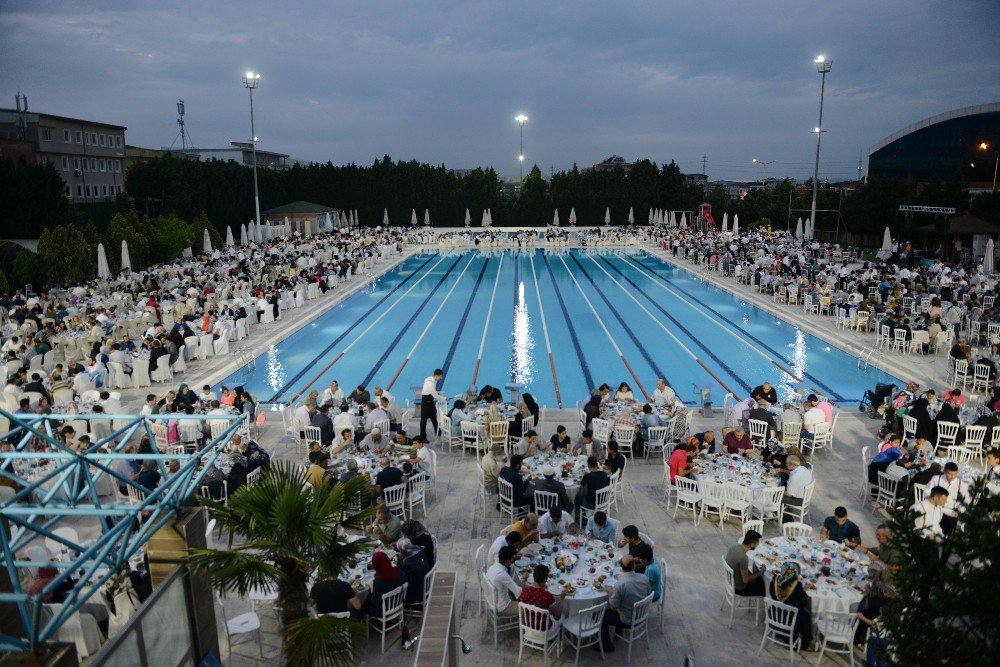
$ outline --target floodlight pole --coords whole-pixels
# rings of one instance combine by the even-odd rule
[[[812,197],[810,223],[815,231],[818,188],[818,174],[819,166],[822,129],[823,109],[825,90],[825,76],[831,70],[832,62],[821,55],[813,60],[817,67],[817,71],[821,74],[821,93],[818,124],[815,130],[817,137]]]
[[[260,213],[257,168],[256,148],[257,138],[255,131],[253,105],[253,91],[259,84],[260,74],[251,71],[246,73],[243,80],[244,86],[249,90],[251,129],[251,137],[253,169],[254,194],[255,204],[255,220],[256,224],[260,225]]]

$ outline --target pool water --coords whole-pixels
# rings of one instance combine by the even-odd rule
[[[764,380],[770,380],[785,401],[796,390],[823,394],[840,403],[855,404],[874,383],[900,381],[876,369],[860,370],[854,357],[642,250],[547,249],[420,252],[280,342],[276,342],[250,367],[240,368],[219,384],[227,386],[243,385],[265,403],[286,402],[311,389],[323,390],[335,379],[347,394],[356,385],[387,387],[401,404],[434,368],[444,368],[443,394],[452,395],[488,384],[501,387],[514,382],[525,386],[542,406],[572,406],[600,384],[627,382],[638,400],[653,393],[657,378],[664,378],[686,403],[700,403],[702,388],[708,387],[717,406],[729,391],[742,398]]]

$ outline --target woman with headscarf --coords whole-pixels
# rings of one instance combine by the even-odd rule
[[[452,409],[448,412],[448,416],[451,420],[452,427],[452,431],[451,435],[457,437],[461,437],[461,425],[462,421],[468,421],[469,417],[465,411],[466,401],[459,399],[454,402]]]
[[[406,583],[406,577],[399,569],[392,565],[386,552],[376,551],[372,559],[372,568],[375,572],[370,594],[364,604],[364,610],[367,615],[382,618],[382,597]]]
[[[397,541],[397,549],[401,554],[400,567],[409,584],[406,595],[406,604],[422,604],[424,593],[424,581],[427,574],[434,567],[435,557],[433,538],[427,533],[421,523],[412,519],[404,522],[401,528],[402,537]]]
[[[588,427],[589,428],[592,420],[600,418],[601,412],[601,394],[598,392],[594,392],[591,396],[589,400],[583,409],[585,414]]]
[[[949,423],[960,424],[960,420],[956,409],[952,403],[948,402],[943,402],[939,411],[934,420],[933,430],[930,439],[933,444],[937,445],[938,425],[942,423]]]
[[[936,427],[930,415],[929,408],[929,400],[934,398],[934,391],[929,391],[914,401],[907,414],[917,420],[916,431],[916,436],[921,436],[928,439],[936,436]]]
[[[190,390],[189,386],[186,383],[179,386],[176,396],[175,405],[181,408],[188,405],[194,405],[198,400],[197,396],[194,392]]]
[[[794,562],[786,561],[769,586],[769,594],[772,599],[795,608],[798,610],[793,631],[793,639],[800,639],[802,650],[808,650],[812,642],[812,623],[809,598],[799,580],[800,566]]]

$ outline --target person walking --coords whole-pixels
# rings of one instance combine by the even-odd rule
[[[438,435],[438,424],[436,406],[436,400],[442,397],[437,389],[438,384],[444,376],[443,370],[436,368],[432,375],[425,378],[422,389],[420,419],[420,434],[421,438],[424,442],[428,442],[426,427],[427,420],[430,421],[434,429],[435,436]]]

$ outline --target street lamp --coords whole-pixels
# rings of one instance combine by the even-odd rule
[[[762,181],[761,179],[762,188],[766,188],[766,169],[767,165],[775,163],[772,161],[763,161],[756,158],[752,158],[752,163],[761,165],[762,171]]]
[[[993,152],[995,159],[995,164],[992,187],[992,192],[996,192],[998,169],[1000,166],[1000,151],[994,150]],[[984,151],[988,151],[990,147],[987,142],[980,142],[979,149]]]
[[[258,139],[255,132],[253,105],[253,90],[259,86],[260,74],[248,70],[243,79],[243,84],[249,90],[250,108],[252,153],[253,167],[254,196],[255,200],[255,223],[260,224],[260,215],[257,170],[256,145]]]
[[[529,118],[523,114],[519,114],[513,119],[519,124],[520,144],[520,148],[518,158],[519,162],[520,176],[521,181],[523,181],[523,164],[524,160],[523,143],[523,125]]]
[[[824,130],[822,130],[823,106],[825,90],[825,75],[831,71],[832,61],[827,59],[822,54],[813,60],[818,71],[821,75],[821,92],[819,114],[819,121],[815,131],[817,139],[813,186],[810,221],[813,229],[815,230],[818,187],[818,174],[820,155],[821,136]]]

